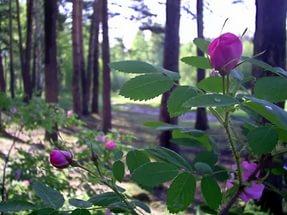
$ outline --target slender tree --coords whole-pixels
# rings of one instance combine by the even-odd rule
[[[54,104],[58,102],[58,85],[57,62],[57,51],[56,34],[57,24],[56,26],[57,20],[57,0],[44,0],[44,12],[45,16],[44,20],[45,26],[44,24],[45,32],[45,96],[46,102]],[[54,132],[45,134],[49,140],[57,141],[57,132],[55,131]],[[57,126],[55,124],[54,130],[57,130]]]
[[[95,0],[93,19],[92,21],[93,23],[93,35],[92,39],[94,40],[93,45],[93,50],[89,50],[94,53],[90,53],[92,57],[93,54],[93,57],[89,60],[93,61],[92,68],[88,69],[88,72],[90,69],[93,77],[92,92],[92,102],[91,107],[92,113],[99,113],[99,106],[98,102],[99,92],[99,60],[98,62],[99,54],[99,28],[101,13],[100,15],[101,9],[101,0]],[[90,65],[90,64],[91,63],[87,64]]]
[[[77,113],[80,117],[82,114],[81,89],[80,82],[82,76],[83,66],[83,48],[82,27],[82,15],[83,1],[81,0],[73,0],[72,23],[72,30],[73,52],[73,78],[72,82],[73,102],[73,108],[76,114]]]
[[[207,113],[205,108],[197,108],[196,117],[195,128],[200,130],[204,130],[208,129],[208,124]],[[198,38],[204,38],[203,33],[204,26],[203,23],[203,0],[197,0],[197,34]],[[202,69],[197,69],[197,82],[199,82],[205,78],[205,71]],[[201,50],[197,48],[197,54],[198,56],[202,56],[204,55],[202,51]]]
[[[4,74],[4,70],[2,57],[2,53],[0,51],[0,92],[5,93],[6,89],[6,84]]]
[[[9,55],[10,71],[10,89],[11,97],[14,98],[15,96],[15,78],[14,63],[13,46],[13,16],[12,5],[12,1],[9,1]]]
[[[24,65],[24,69],[22,75],[23,79],[24,91],[24,101],[26,101],[26,102],[30,100],[32,96],[31,73],[30,75],[30,71],[31,58],[32,40],[32,33],[33,17],[33,7],[34,1],[32,0],[27,0],[27,21],[26,40],[25,58]]]
[[[24,73],[24,60],[23,45],[22,32],[22,28],[20,18],[20,9],[19,0],[16,0],[16,10],[17,24],[18,32],[18,36],[19,42],[18,40],[19,50],[20,61],[21,67],[21,71],[23,75]]]
[[[163,67],[174,72],[178,72],[179,62],[179,35],[180,13],[180,0],[167,0],[166,5],[166,22],[165,31],[164,48],[164,52]],[[160,110],[160,120],[166,123],[175,124],[177,123],[177,118],[171,118],[168,112],[167,107],[167,102],[171,92],[167,92],[162,95]],[[160,145],[174,150],[178,150],[176,146],[170,142],[171,136],[171,131],[163,131],[159,136]]]
[[[112,117],[111,110],[111,94],[110,92],[111,88],[110,67],[109,69],[110,57],[110,53],[108,29],[108,11],[107,0],[102,0],[102,29],[103,33],[102,52],[103,72],[103,109],[102,128],[105,133],[109,131],[112,127],[111,118]]]
[[[265,51],[261,56],[260,54],[259,59],[273,66],[279,67],[286,68],[286,20],[287,0],[276,0],[272,1],[266,0],[256,0],[256,28],[254,38],[254,54],[257,54],[263,51]],[[260,201],[260,205],[267,211],[273,214],[283,214],[282,203],[282,197],[276,193],[269,190],[265,190],[262,197]],[[267,181],[275,187],[281,191],[283,185],[283,181],[282,176],[278,176],[271,174],[268,177]],[[260,68],[254,67],[252,72],[257,79],[265,75]],[[284,103],[281,103],[280,106],[284,109]],[[272,75],[271,73],[266,75]]]

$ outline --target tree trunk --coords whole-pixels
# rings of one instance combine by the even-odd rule
[[[73,10],[72,15],[73,19],[72,24],[72,30],[73,52],[73,78],[72,82],[73,102],[73,106],[74,112],[79,116],[83,115],[82,114],[81,89],[80,84],[81,76],[83,69],[83,64],[82,66],[83,61],[82,34],[82,4],[83,4],[82,0],[73,0]]]
[[[201,130],[206,130],[209,128],[208,125],[207,113],[205,108],[197,108],[196,117],[195,128]],[[198,38],[204,38],[203,33],[203,27],[204,29],[203,22],[203,0],[197,0],[197,24]],[[197,69],[197,82],[199,82],[205,78],[205,70],[201,69]],[[197,56],[204,56],[204,54],[201,50],[197,48]]]
[[[12,22],[13,18],[12,5],[12,1],[9,1],[9,54],[10,72],[10,89],[11,97],[14,98],[15,96],[15,79],[14,64],[13,47],[13,33]]]
[[[111,118],[112,118],[111,109],[111,94],[110,92],[111,88],[110,67],[109,69],[110,57],[110,53],[108,29],[108,11],[107,0],[102,0],[102,27],[103,33],[102,52],[103,72],[103,111],[102,124],[102,128],[105,133],[109,131],[112,127]]]
[[[166,5],[166,20],[165,33],[164,48],[164,52],[163,67],[174,72],[178,72],[179,62],[179,35],[180,13],[180,0],[167,0]],[[160,120],[166,123],[173,124],[177,124],[177,118],[171,118],[168,112],[167,107],[167,102],[171,92],[165,92],[162,97],[160,109]],[[159,136],[159,141],[161,146],[166,147],[172,149],[176,151],[178,150],[176,145],[170,142],[171,138],[171,131],[163,131]]]
[[[3,63],[2,54],[0,51],[0,92],[5,93],[6,89],[6,84],[4,74],[4,70]]]
[[[31,99],[32,95],[32,87],[31,82],[30,65],[31,56],[32,42],[32,37],[33,13],[33,0],[27,0],[27,21],[26,44],[25,55],[24,68],[22,76],[23,76],[24,94],[24,101],[28,102]]]
[[[20,18],[20,11],[19,0],[16,0],[16,5],[17,21],[18,32],[18,36],[19,42],[18,40],[19,50],[20,61],[21,67],[21,71],[23,75],[24,73],[24,59],[23,48],[22,31],[21,23]]]
[[[259,53],[265,50],[265,52],[257,58],[273,66],[279,67],[286,68],[286,16],[287,4],[286,0],[276,0],[272,1],[266,0],[256,0],[256,29],[254,37],[254,55]],[[282,203],[282,197],[276,193],[268,190],[264,190],[263,195],[259,203],[263,209],[277,215],[283,214]],[[267,181],[279,190],[281,190],[283,185],[282,176],[270,174]],[[254,67],[253,70],[253,75],[257,78],[264,76],[263,72],[260,68]],[[284,103],[279,105],[284,108]],[[274,75],[272,74],[266,74],[269,75]]]
[[[58,85],[57,64],[57,53],[56,34],[57,24],[56,26],[57,20],[57,0],[44,0],[45,28],[45,94],[46,102],[54,104],[58,102]],[[46,138],[50,140],[57,141],[57,124],[54,127],[54,132],[50,133],[46,133]]]
[[[98,112],[98,103],[97,105],[98,99],[98,69],[98,44],[99,24],[99,0],[95,0],[94,2],[93,9],[93,14],[91,18],[90,34],[89,45],[88,61],[87,70],[87,77],[86,86],[87,90],[86,99],[87,105],[89,105],[91,90],[91,82],[93,71],[97,72],[94,74],[94,78],[93,80],[97,83],[92,83],[94,84],[93,88],[93,92],[96,91],[95,94],[96,92],[95,104],[94,103],[94,98],[93,96],[92,105],[92,111],[93,113]],[[95,109],[93,108],[94,106],[95,105]]]

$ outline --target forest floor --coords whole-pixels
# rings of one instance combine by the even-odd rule
[[[158,121],[158,116],[159,110],[158,108],[146,105],[132,104],[115,104],[113,107],[113,128],[114,128],[123,133],[132,135],[136,137],[133,147],[141,148],[151,146],[155,146],[157,143],[157,139],[158,131],[144,126],[143,123],[147,121]],[[219,160],[220,163],[229,166],[233,164],[231,153],[226,143],[227,141],[223,130],[217,121],[213,116],[208,115],[210,128],[206,131],[211,137],[216,144],[216,150],[220,153]],[[165,192],[155,192],[152,194],[148,194],[132,183],[125,182],[120,185],[125,187],[130,194],[130,195],[139,196],[149,201],[153,214],[168,214],[163,203],[165,199]],[[32,143],[41,146],[44,132],[35,130],[28,136],[22,134],[18,137],[22,140],[27,141],[32,138]],[[89,128],[96,129],[100,128],[100,117],[97,115],[87,117],[83,118]],[[181,154],[191,161],[194,157],[199,151],[197,147],[191,148],[181,147],[180,150]],[[186,125],[194,126],[195,112],[191,112],[179,118],[179,123]],[[7,153],[9,147],[12,143],[11,139],[2,137],[0,140],[0,146],[1,158]],[[66,141],[75,139],[67,133],[62,135]],[[202,201],[199,193],[196,197],[196,201],[195,205],[199,205]],[[22,144],[15,147],[17,148],[27,148],[31,147],[26,144]],[[10,134],[15,135],[15,131],[9,130]],[[238,121],[234,120],[234,124],[240,124]],[[17,150],[13,150],[13,156],[14,157]],[[166,187],[162,189],[165,191]],[[142,196],[143,193],[147,194]],[[190,212],[194,214],[194,211]]]

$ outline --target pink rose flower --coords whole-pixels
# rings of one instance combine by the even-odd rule
[[[50,156],[50,163],[55,167],[61,169],[67,168],[73,161],[73,156],[71,152],[62,150],[55,149],[51,151]]]
[[[68,112],[67,110],[67,116],[68,118],[73,116],[74,114],[73,110],[69,110]]]
[[[241,41],[240,38],[235,35],[231,33],[225,33],[220,36],[212,41],[209,45],[208,48],[208,55],[209,53],[211,63],[213,68],[219,71],[222,76],[227,75],[231,70],[235,68],[239,61],[241,57],[243,50],[243,46]]]
[[[110,140],[109,140],[105,142],[105,147],[106,149],[111,151],[115,149],[117,146],[115,142],[116,141]]]
[[[245,202],[247,202],[253,199],[255,200],[259,200],[261,198],[263,191],[265,187],[264,185],[255,181],[251,181],[249,186],[246,186],[243,191],[239,194],[239,197]],[[252,162],[244,161],[241,163],[242,171],[242,178],[243,182],[247,182],[249,178],[255,171],[257,167],[257,164]],[[234,179],[228,179],[226,183],[226,187],[229,189],[233,187],[234,181]],[[259,172],[258,172],[255,177],[258,178],[259,176]]]

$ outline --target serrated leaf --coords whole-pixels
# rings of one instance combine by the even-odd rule
[[[199,56],[192,56],[188,57],[185,57],[181,59],[181,61],[189,65],[193,66],[197,68],[206,69],[211,69],[212,67],[208,58]]]
[[[75,207],[80,208],[87,208],[92,207],[92,204],[88,201],[83,200],[79,199],[71,198],[73,199],[69,199],[69,204]]]
[[[32,187],[38,197],[40,197],[44,203],[46,205],[52,208],[57,209],[61,208],[63,205],[65,200],[61,193],[54,189],[42,183],[36,181],[32,183]]]
[[[195,38],[193,41],[193,42],[197,47],[198,48],[202,51],[202,52],[207,53],[209,44],[210,44],[210,41],[200,38]]]
[[[112,170],[114,178],[120,182],[123,180],[125,172],[125,166],[123,162],[119,160],[117,161],[115,161],[112,167]]]
[[[206,176],[202,178],[201,183],[201,191],[204,199],[208,206],[213,209],[218,209],[219,205],[220,206],[222,199],[222,194],[219,186],[215,180],[211,177],[210,176]]]
[[[160,162],[153,162],[149,163],[146,163],[142,165],[135,170],[132,175],[132,179],[141,185],[152,187],[159,185],[163,183],[171,180],[177,175],[179,170],[178,167],[172,164]]]
[[[190,204],[194,201],[194,198],[196,186],[196,181],[194,177],[194,176],[189,173],[185,172],[183,172],[176,177],[169,188],[167,194],[167,207],[170,213],[175,213],[186,210]]]
[[[269,126],[270,127],[266,126],[262,127],[259,127],[253,130],[249,133],[247,137],[249,145],[253,153],[257,155],[261,155],[263,154],[270,153],[275,147],[278,141],[278,136],[276,130]]]
[[[116,203],[121,202],[121,199],[116,193],[112,192],[107,192],[105,193],[99,194],[92,197],[88,200],[91,204],[98,206],[106,207],[112,204]]]
[[[197,85],[198,88],[203,90],[207,92],[217,93],[221,93],[222,91],[222,78],[220,77],[208,77],[200,81]]]
[[[26,201],[18,200],[8,200],[10,201],[0,203],[0,212],[6,213],[11,212],[17,212],[31,210],[35,208],[35,206],[31,203]]]
[[[141,61],[127,60],[129,61],[124,61],[114,62],[110,63],[110,67],[113,69],[123,72],[128,73],[157,73],[158,71],[154,66],[148,63]]]
[[[180,115],[184,113],[189,111],[189,109],[185,107],[183,107],[183,105],[188,99],[197,95],[198,93],[194,88],[187,86],[177,86],[172,92],[168,100],[167,107],[168,107],[168,111],[171,117],[179,116]]]
[[[144,150],[152,156],[157,160],[162,161],[169,163],[171,163],[179,167],[180,168],[184,168],[188,170],[192,170],[191,166],[187,160],[180,155],[173,151],[169,149],[162,147],[158,147],[156,148],[151,148]]]
[[[219,94],[206,94],[204,95],[200,95],[193,97],[184,103],[184,106],[189,108],[196,107],[221,107],[230,106],[234,105],[238,103],[237,100],[230,96]]]
[[[162,74],[147,74],[145,75],[141,75],[134,78],[126,82],[123,86],[120,91],[120,95],[133,100],[146,100],[154,98],[158,96],[171,89],[174,83],[170,78]]]
[[[142,165],[151,161],[149,159],[148,157],[144,151],[136,150],[131,150],[133,151],[129,151],[126,157],[126,163],[131,173],[137,168]]]
[[[255,85],[254,92],[254,93],[257,98],[266,100],[270,102],[276,102],[285,101],[287,98],[287,80],[286,78],[278,77],[264,77],[257,80]]]
[[[72,211],[71,215],[91,215],[90,211],[86,209],[76,209]]]

